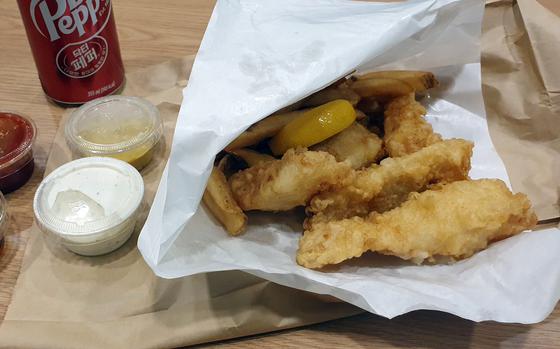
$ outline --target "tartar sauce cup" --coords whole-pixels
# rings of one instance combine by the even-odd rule
[[[155,146],[161,138],[163,131],[163,125],[157,108],[150,102],[141,98],[116,95],[101,98],[88,102],[72,113],[65,127],[65,134],[67,142],[76,157],[102,156],[116,158],[129,163],[141,171],[152,159]]]
[[[125,162],[111,158],[89,157],[72,161],[56,169],[43,180],[36,192],[33,204],[37,224],[41,230],[58,238],[66,248],[80,255],[92,256],[106,254],[118,248],[126,242],[134,231],[144,192],[143,180],[137,169]]]

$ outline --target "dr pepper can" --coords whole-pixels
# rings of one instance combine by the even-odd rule
[[[48,97],[61,104],[70,105],[82,104],[90,100],[117,92],[124,82],[124,72],[112,8],[111,0],[17,0],[43,89]]]

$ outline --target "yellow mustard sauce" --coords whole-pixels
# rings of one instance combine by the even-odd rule
[[[124,143],[140,136],[145,133],[149,132],[150,126],[146,120],[140,119],[138,120],[130,120],[125,122],[121,122],[116,125],[96,125],[80,132],[79,137],[88,142],[99,144],[117,144]],[[105,156],[107,156],[127,162],[139,170],[145,167],[152,159],[154,151],[154,146],[150,143],[144,143],[121,152],[116,152]],[[125,144],[122,149],[126,149]]]

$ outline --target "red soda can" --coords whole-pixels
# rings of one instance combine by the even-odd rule
[[[40,81],[47,96],[56,102],[68,105],[82,104],[96,98],[114,93],[120,89],[124,81],[124,72],[112,8],[111,0],[17,0],[37,68]]]

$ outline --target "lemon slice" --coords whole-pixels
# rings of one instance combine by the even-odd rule
[[[351,103],[346,100],[339,99],[327,103],[315,108],[308,110],[282,128],[271,140],[270,145],[272,152],[276,155],[281,155],[290,148],[303,147],[307,147],[319,143],[328,138],[340,132],[351,125],[356,120],[356,113]]]

